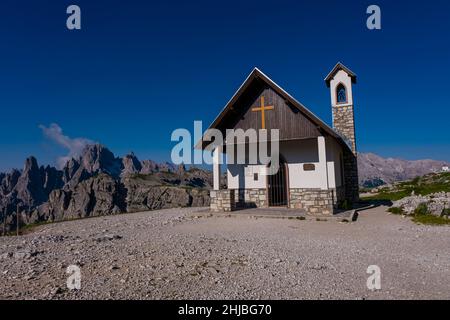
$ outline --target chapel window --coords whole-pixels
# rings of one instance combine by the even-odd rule
[[[337,102],[338,103],[347,103],[347,94],[345,86],[343,84],[339,84],[336,90]]]

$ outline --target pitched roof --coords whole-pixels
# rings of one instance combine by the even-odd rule
[[[340,134],[333,129],[297,100],[294,98],[259,69],[255,67],[246,79],[238,89],[222,110],[209,127],[209,129],[218,128],[225,116],[232,111],[233,106],[239,98],[252,83],[254,79],[259,79],[265,82],[270,87],[287,101],[301,112],[326,133],[335,138],[342,144],[350,149],[350,146],[345,141]],[[204,149],[206,145],[200,145],[201,140],[196,144],[195,148],[200,148]]]
[[[328,87],[329,87],[331,79],[332,79],[339,70],[342,70],[346,72],[351,78],[353,83],[356,83],[357,78],[356,74],[340,62],[338,62],[328,75],[326,77],[324,80],[326,83]]]

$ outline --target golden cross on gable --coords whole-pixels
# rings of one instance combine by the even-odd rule
[[[265,129],[265,110],[273,110],[274,108],[274,106],[265,106],[264,101],[264,96],[261,96],[261,107],[257,108],[252,108],[252,111],[255,112],[261,111],[261,128],[264,129]]]

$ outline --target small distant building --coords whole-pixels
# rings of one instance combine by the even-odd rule
[[[448,166],[443,166],[442,168],[442,172],[450,172],[450,170]]]

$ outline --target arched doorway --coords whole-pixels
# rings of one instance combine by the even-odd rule
[[[277,173],[273,175],[268,175],[268,198],[269,206],[288,206],[288,196],[287,173],[287,165],[285,159],[280,155],[279,165],[279,169]]]

